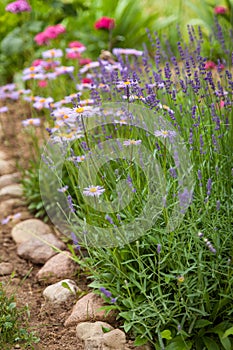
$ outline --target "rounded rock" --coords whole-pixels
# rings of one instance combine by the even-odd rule
[[[16,244],[20,244],[34,237],[41,237],[44,235],[51,233],[51,230],[49,226],[40,220],[36,219],[30,219],[23,221],[14,226],[14,227],[11,232],[11,235]]]

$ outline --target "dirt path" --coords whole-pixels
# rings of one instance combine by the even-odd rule
[[[14,269],[14,277],[0,275],[0,281],[4,281],[9,284],[7,288],[8,294],[15,293],[17,300],[17,306],[23,306],[28,305],[31,314],[30,321],[30,325],[31,329],[36,331],[41,340],[35,347],[35,349],[42,350],[57,350],[61,349],[72,350],[83,350],[82,346],[77,340],[75,333],[75,327],[69,328],[64,328],[64,322],[70,313],[73,306],[71,302],[56,309],[47,306],[42,295],[45,286],[39,284],[35,277],[40,267],[22,259],[17,255],[16,246],[11,236],[11,230],[16,222],[11,222],[6,225],[0,225],[0,262],[7,262],[12,264]],[[31,156],[32,143],[23,130],[22,131],[21,121],[29,117],[30,111],[23,106],[16,103],[12,103],[7,105],[10,111],[7,115],[0,115],[0,123],[2,130],[0,136],[0,151],[4,153],[7,161],[12,160],[15,168],[15,172],[18,172],[17,166],[26,167]],[[21,216],[18,222],[33,217],[28,211],[26,205],[20,204],[15,204],[13,208],[4,208],[4,202],[11,197],[5,197],[0,200],[0,207],[2,210],[0,220],[7,216],[20,212]],[[18,345],[14,349],[21,349]]]

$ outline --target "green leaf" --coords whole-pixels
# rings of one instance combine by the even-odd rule
[[[148,343],[148,339],[144,338],[140,337],[142,336],[137,336],[134,342],[134,346],[140,346],[144,345]]]
[[[213,323],[207,320],[199,319],[201,320],[197,320],[194,326],[194,328],[202,328],[212,324]]]
[[[232,344],[230,339],[228,338],[224,338],[224,339],[220,337],[221,344],[223,345],[224,349],[225,350],[232,350]]]
[[[22,52],[24,50],[23,45],[24,47],[23,43],[24,43],[22,38],[13,36],[12,35],[8,35],[8,36],[4,38],[1,44],[1,48],[3,52],[4,53],[8,55],[18,54]]]
[[[192,343],[191,341],[187,341],[187,342],[183,339],[181,339],[183,338],[179,336],[175,338],[169,343],[169,344],[166,348],[166,350],[191,350],[192,348]]]
[[[61,286],[67,289],[73,294],[74,293],[67,282],[64,281],[64,283],[63,281],[61,285],[63,285]]]
[[[228,337],[229,335],[233,335],[233,326],[231,327],[225,331],[225,334],[224,332],[222,339],[223,337],[223,339]]]
[[[216,341],[209,337],[203,337],[203,340],[205,345],[207,349],[208,350],[220,350],[220,348],[218,344],[217,345]]]
[[[172,339],[171,332],[170,330],[165,330],[161,332],[161,337],[164,339],[171,340]]]

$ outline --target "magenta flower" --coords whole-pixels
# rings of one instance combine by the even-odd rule
[[[103,17],[101,18],[95,22],[94,26],[96,30],[100,29],[111,30],[115,27],[115,20],[111,18],[107,17]]]
[[[26,0],[18,0],[11,3],[6,6],[5,10],[12,13],[29,12],[31,11],[31,7],[30,6],[27,2]]]
[[[217,15],[222,14],[226,14],[228,10],[227,7],[223,6],[216,6],[214,9],[214,13]]]
[[[34,42],[35,40],[38,45],[44,45],[48,44],[51,39],[56,39],[58,36],[66,31],[65,27],[60,24],[58,24],[56,25],[47,27],[44,31],[39,33],[34,37]]]

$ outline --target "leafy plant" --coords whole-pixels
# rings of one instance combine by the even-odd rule
[[[38,343],[39,339],[34,332],[28,331],[28,324],[25,325],[25,322],[30,318],[30,312],[27,306],[22,308],[18,308],[16,302],[14,293],[9,297],[7,296],[6,289],[7,285],[0,281],[0,345],[2,349],[6,350],[10,350],[15,343],[19,343],[23,348],[27,348],[29,345],[31,349],[34,349],[33,344]]]

